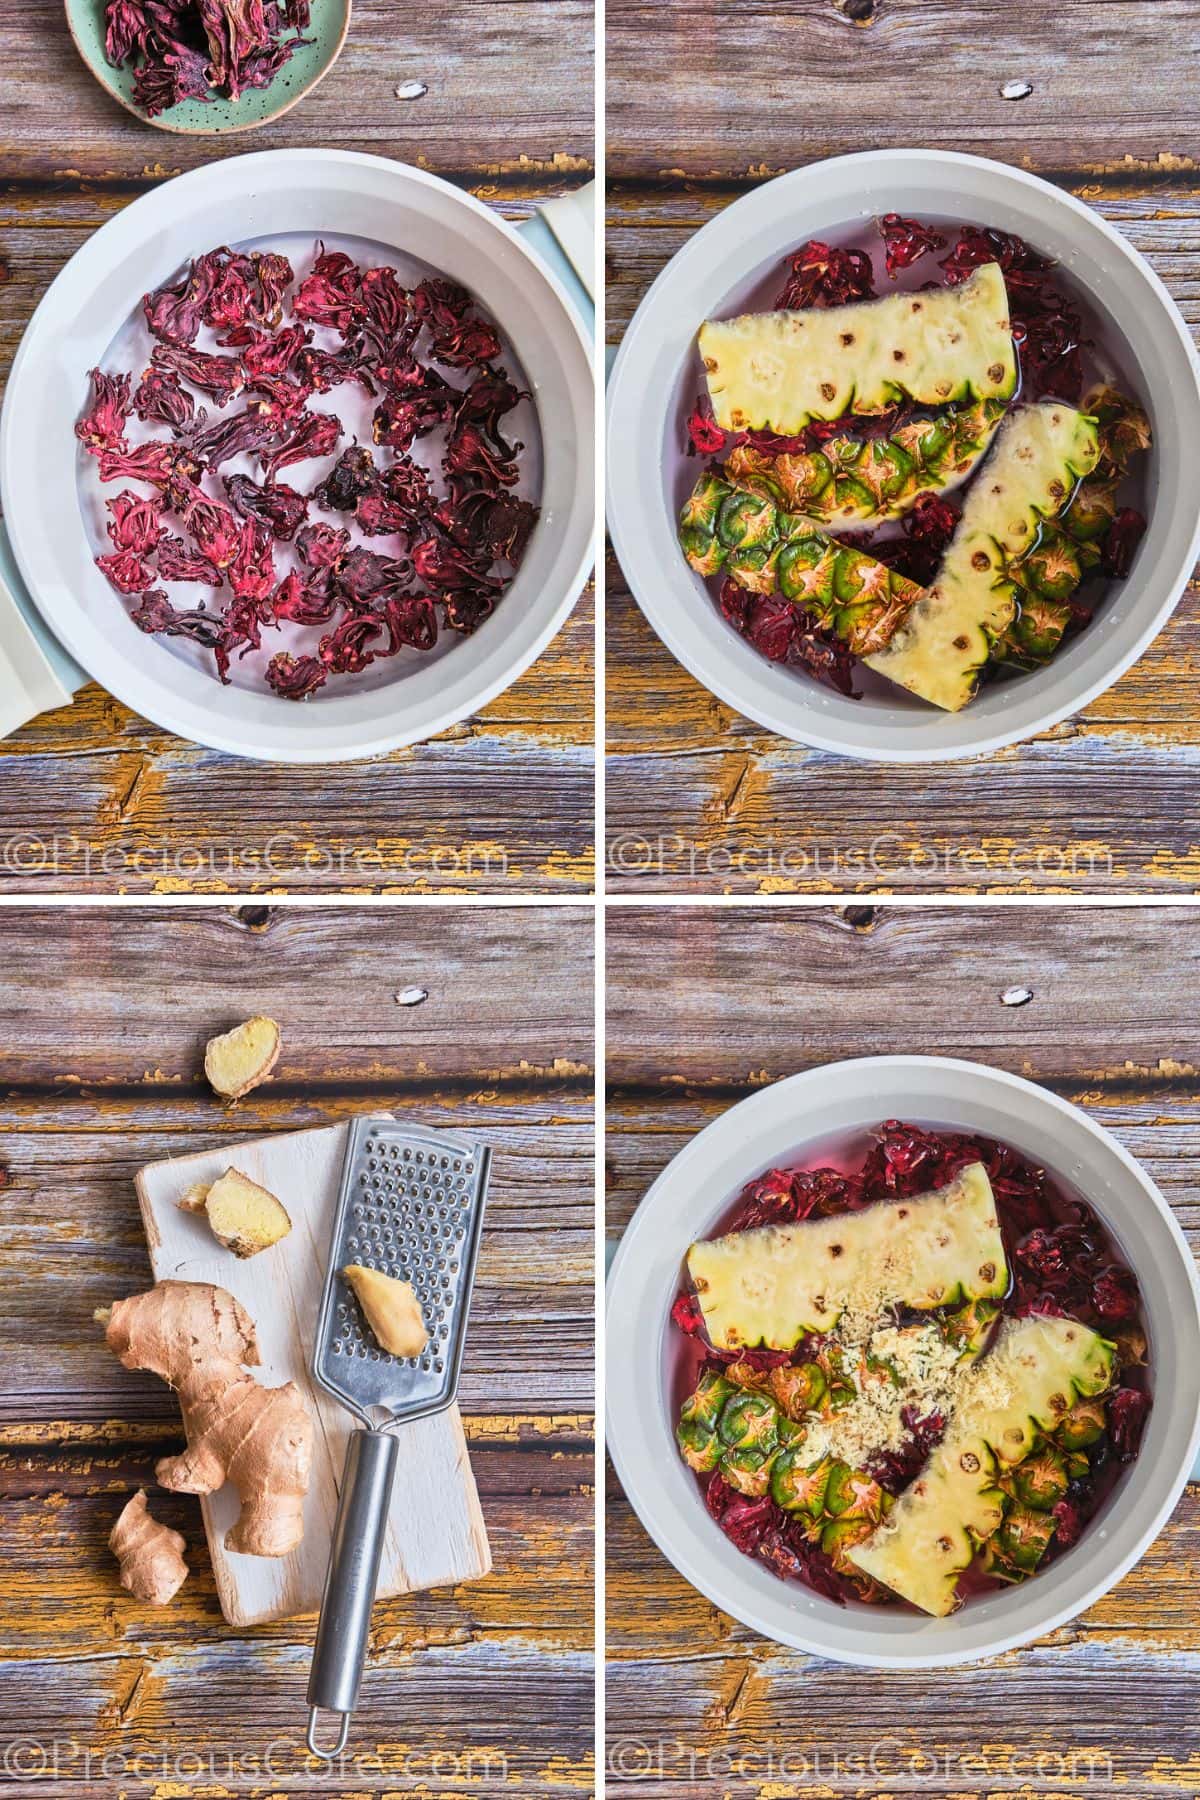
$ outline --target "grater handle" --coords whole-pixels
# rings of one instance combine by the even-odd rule
[[[352,1432],[349,1442],[307,1693],[310,1710],[307,1743],[312,1754],[331,1762],[344,1751],[361,1681],[397,1457],[397,1439],[388,1433],[365,1429]],[[339,1734],[335,1743],[322,1748],[316,1740],[321,1711],[342,1715]]]

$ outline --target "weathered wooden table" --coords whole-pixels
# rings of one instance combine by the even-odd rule
[[[1188,0],[1005,0],[751,0],[732,8],[713,0],[611,0],[608,9],[608,336],[616,341],[652,278],[694,231],[758,182],[813,160],[869,147],[940,146],[1009,160],[1062,184],[1120,227],[1157,270],[1193,327],[1200,323],[1200,126],[1188,72],[1200,47],[1200,8]],[[786,743],[711,697],[659,643],[610,562],[608,691],[610,883],[617,889],[778,893],[1100,891],[1192,892],[1200,886],[1200,838],[1195,825],[1200,674],[1195,645],[1200,602],[1195,586],[1140,664],[1079,715],[1023,746],[968,763],[918,770],[862,765]],[[1031,85],[1024,99],[1001,98],[1008,82]]]
[[[901,1050],[969,1056],[1041,1081],[1111,1128],[1158,1182],[1194,1246],[1200,1243],[1200,1038],[1195,1003],[1200,966],[1200,920],[1188,909],[855,909],[618,909],[608,916],[608,1173],[611,1234],[619,1235],[649,1183],[693,1134],[746,1094],[799,1069],[843,1057]],[[912,1675],[857,1671],[772,1645],[710,1605],[671,1568],[643,1531],[610,1472],[608,1495],[609,1795],[649,1800],[800,1800],[809,1796],[1022,1795],[1196,1793],[1195,1662],[1200,1636],[1200,1490],[1192,1486],[1148,1555],[1099,1605],[1039,1642],[980,1666]],[[1016,986],[1034,990],[1025,1005],[1003,1004],[1002,993]]]
[[[592,1788],[593,1377],[591,916],[588,910],[276,909],[252,908],[0,912],[0,1254],[5,1298],[0,1323],[0,1765],[15,1800],[67,1794],[148,1796],[310,1793],[337,1795],[584,1795]],[[149,1280],[132,1176],[144,1162],[223,1141],[329,1122],[381,1108],[477,1134],[495,1147],[494,1175],[460,1398],[496,1566],[486,1581],[378,1605],[364,1699],[345,1764],[320,1779],[302,1749],[313,1618],[237,1632],[221,1622],[195,1500],[155,1493],[154,1508],[187,1536],[192,1575],[170,1607],[155,1612],[121,1592],[105,1538],[128,1493],[152,1480],[155,1458],[182,1443],[176,1405],[161,1382],[122,1370],[99,1340],[91,1312]],[[280,1019],[285,1044],[273,1081],[226,1113],[198,1075],[206,1036],[259,1009]],[[424,1003],[400,1006],[395,995],[413,986],[428,991]]]
[[[478,715],[423,745],[365,764],[299,769],[261,767],[192,746],[148,724],[94,686],[0,745],[0,879],[19,891],[266,892],[298,888],[329,891],[582,892],[593,886],[593,625],[588,596],[533,669]],[[513,221],[527,216],[540,200],[589,179],[593,149],[590,1],[458,0],[423,11],[386,0],[358,0],[346,49],[325,83],[282,119],[257,131],[219,140],[164,134],[129,117],[93,80],[69,41],[62,0],[28,0],[0,11],[0,161],[0,374],[6,374],[23,328],[50,280],[89,234],[133,198],[171,174],[238,153],[312,144],[374,152],[421,164],[471,190]],[[414,80],[428,90],[417,100],[398,100],[395,88]]]

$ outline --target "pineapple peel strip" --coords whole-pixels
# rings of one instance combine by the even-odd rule
[[[918,1476],[901,1495],[887,1519],[869,1538],[847,1550],[850,1561],[861,1571],[932,1616],[947,1616],[958,1604],[958,1581],[982,1545],[1002,1523],[1005,1496],[996,1483],[997,1475],[1024,1460],[1040,1432],[1054,1429],[1077,1399],[1102,1394],[1112,1383],[1114,1346],[1078,1320],[1036,1315],[1004,1322],[989,1354],[961,1374],[950,1404],[948,1430]]]
[[[963,285],[925,293],[900,293],[841,307],[750,314],[702,325],[698,342],[715,419],[724,430],[767,429],[786,436],[797,433],[814,421],[837,419],[849,411],[878,412],[905,400],[934,406],[969,400],[1008,400],[1017,388],[1017,368],[1004,275],[997,263],[983,264]]]
[[[1008,1272],[991,1183],[981,1163],[970,1164],[945,1188],[901,1202],[881,1202],[858,1213],[734,1233],[692,1245],[686,1258],[711,1343],[724,1350],[760,1346],[790,1350],[805,1334],[831,1331],[844,1312],[876,1311],[893,1302],[928,1310],[965,1300],[1003,1297],[1008,1285]]]

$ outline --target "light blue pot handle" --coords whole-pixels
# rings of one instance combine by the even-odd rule
[[[595,228],[596,184],[592,182],[582,188],[550,200],[517,228],[521,234],[563,284],[580,314],[589,333],[594,335],[594,300],[596,279]]]
[[[16,563],[4,525],[0,519],[0,736],[5,736],[40,713],[67,703],[89,678],[54,636],[33,602]],[[564,285],[590,335],[594,330],[595,252],[594,248],[595,182],[551,201],[519,227],[524,238]]]

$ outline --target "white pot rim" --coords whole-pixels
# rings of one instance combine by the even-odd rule
[[[1200,441],[1200,362],[1182,316],[1161,280],[1118,230],[1081,201],[1028,172],[991,159],[936,149],[885,149],[829,158],[782,175],[735,201],[695,233],[660,273],[639,306],[618,350],[608,391],[608,519],[613,545],[631,589],[657,635],[680,662],[724,703],[791,741],[862,760],[917,766],[992,752],[1051,728],[1092,702],[1140,657],[1179,603],[1200,552],[1200,509],[1173,468],[1153,487],[1149,527],[1130,574],[1089,627],[1046,668],[993,687],[958,714],[948,715],[898,694],[895,704],[844,700],[803,676],[768,663],[723,622],[701,580],[686,566],[676,544],[674,513],[664,494],[664,459],[675,388],[693,348],[695,330],[740,281],[808,236],[871,216],[860,202],[886,188],[899,211],[934,212],[942,188],[952,203],[942,216],[970,216],[971,197],[997,214],[982,221],[1025,232],[1039,248],[1095,266],[1092,295],[1107,307],[1118,296],[1127,340],[1137,335],[1142,375],[1153,361],[1156,378],[1147,394],[1166,466],[1169,451]],[[905,183],[921,198],[906,200]]]
[[[52,630],[85,669],[120,700],[165,729],[223,751],[269,761],[309,764],[373,756],[424,740],[478,711],[526,670],[561,627],[575,603],[594,558],[594,375],[591,343],[564,286],[513,226],[477,199],[426,170],[355,151],[297,148],[249,153],[192,169],[143,194],[92,234],[54,279],[24,333],[10,375],[0,427],[0,489],[15,558],[31,594]],[[365,236],[424,257],[473,289],[512,340],[534,390],[548,466],[542,493],[542,514],[523,564],[492,619],[437,660],[372,691],[355,689],[300,704],[241,688],[222,688],[137,631],[91,561],[75,495],[73,422],[84,397],[87,373],[147,289],[166,278],[214,232],[212,242],[321,230]],[[379,224],[376,231],[351,232],[345,222],[351,205]],[[423,242],[395,243],[401,220],[424,228]],[[42,439],[54,454],[38,457]]]
[[[952,1666],[999,1654],[1058,1628],[1108,1591],[1144,1553],[1178,1502],[1200,1445],[1200,1283],[1184,1236],[1157,1187],[1118,1141],[1086,1113],[1031,1081],[968,1059],[889,1054],[822,1065],[789,1077],[731,1107],[690,1141],[651,1185],[621,1241],[610,1272],[606,1313],[608,1447],[626,1495],[658,1548],[688,1581],[723,1611],[778,1643],[856,1666],[897,1669]],[[1060,1162],[1086,1162],[1089,1174],[1077,1183],[1129,1257],[1141,1283],[1154,1344],[1155,1399],[1140,1453],[1078,1545],[1022,1587],[972,1602],[945,1621],[864,1607],[841,1607],[777,1577],[730,1545],[704,1508],[697,1482],[676,1451],[665,1370],[669,1307],[689,1240],[706,1232],[744,1181],[788,1155],[789,1131],[798,1131],[789,1155],[804,1154],[804,1120],[823,1119],[825,1134],[893,1116],[936,1119],[939,1096],[958,1128],[1003,1137],[983,1120],[1022,1120],[1027,1141],[1058,1147]],[[925,1098],[897,1114],[891,1102],[907,1093]],[[1129,1255],[1134,1236],[1142,1254]],[[822,1134],[809,1126],[808,1142]]]

